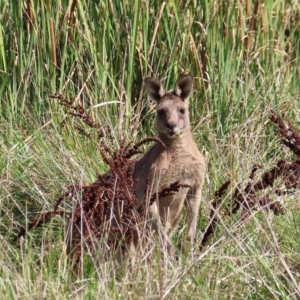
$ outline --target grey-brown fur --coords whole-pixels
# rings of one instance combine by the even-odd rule
[[[157,193],[177,181],[183,184],[188,184],[191,188],[181,188],[180,191],[173,195],[158,199],[149,207],[149,216],[152,221],[152,227],[160,236],[163,241],[170,251],[172,248],[170,239],[176,228],[181,218],[183,207],[187,207],[187,223],[186,240],[192,243],[196,235],[196,230],[198,214],[206,169],[205,161],[203,157],[200,153],[192,136],[190,128],[189,111],[189,97],[192,92],[193,86],[193,77],[190,75],[183,75],[177,82],[173,91],[167,92],[159,80],[151,77],[145,79],[145,84],[146,90],[150,98],[156,102],[156,127],[158,135],[167,148],[164,148],[161,144],[157,143],[135,164],[134,177],[138,182],[136,194],[140,201],[148,201],[144,194],[147,182],[150,190],[150,194]]]

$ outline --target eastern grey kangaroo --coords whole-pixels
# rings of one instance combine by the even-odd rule
[[[150,195],[156,193],[168,187],[173,183],[178,181],[182,184],[187,184],[190,188],[182,188],[176,193],[172,195],[157,199],[149,208],[149,216],[152,221],[152,229],[156,231],[163,243],[167,248],[169,253],[174,251],[170,240],[181,218],[183,207],[185,206],[187,210],[187,231],[185,241],[188,245],[193,242],[196,235],[197,220],[206,169],[205,160],[198,150],[190,129],[189,108],[189,97],[193,89],[193,77],[190,75],[183,75],[178,80],[175,86],[174,90],[167,92],[160,81],[152,77],[145,78],[145,85],[148,96],[156,103],[156,129],[160,140],[164,143],[165,147],[161,144],[157,143],[136,163],[134,171],[134,177],[137,181],[136,196],[141,201],[147,201],[146,196],[144,195],[147,184]]]

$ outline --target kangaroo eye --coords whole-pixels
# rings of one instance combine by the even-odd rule
[[[181,109],[179,110],[180,114],[185,114],[185,109]]]
[[[163,116],[165,114],[165,110],[164,109],[161,109],[157,110],[157,113],[159,116]]]

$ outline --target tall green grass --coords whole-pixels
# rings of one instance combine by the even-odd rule
[[[0,5],[0,221],[1,254],[0,299],[67,299],[70,295],[75,299],[138,299],[175,298],[194,299],[297,299],[299,292],[299,194],[283,198],[287,213],[280,218],[257,211],[246,225],[239,227],[237,219],[220,216],[222,221],[210,246],[201,252],[195,249],[192,259],[166,262],[161,269],[159,255],[151,262],[142,261],[139,270],[132,271],[117,281],[111,265],[91,266],[89,276],[74,277],[68,268],[63,245],[64,220],[57,218],[42,230],[29,234],[25,241],[14,242],[18,224],[22,224],[42,211],[50,210],[61,193],[70,183],[89,183],[106,169],[94,145],[75,131],[78,120],[66,115],[66,111],[50,96],[59,92],[76,102],[81,102],[94,119],[113,129],[117,144],[119,135],[135,140],[145,135],[154,135],[152,106],[144,94],[143,79],[147,76],[158,76],[170,90],[180,74],[189,72],[195,76],[195,91],[191,100],[191,114],[195,139],[208,160],[208,173],[199,223],[199,235],[207,226],[208,212],[214,191],[227,179],[232,179],[232,189],[247,180],[253,164],[260,163],[268,170],[278,158],[291,157],[280,145],[268,120],[268,109],[273,108],[289,117],[296,125],[299,121],[299,100],[300,6],[297,0],[287,1],[209,1],[201,0],[189,1],[173,0],[160,3],[156,1],[74,1],[57,0],[49,2],[37,0],[15,1],[1,0]],[[65,203],[66,209],[71,209],[71,203]],[[228,205],[230,194],[223,205]]]

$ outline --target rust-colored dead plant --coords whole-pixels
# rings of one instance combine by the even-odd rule
[[[119,142],[119,148],[114,149],[115,140],[109,128],[104,129],[89,116],[81,104],[75,104],[68,100],[61,94],[57,94],[52,97],[60,100],[62,105],[68,109],[68,114],[82,120],[85,125],[92,129],[91,133],[87,131],[81,126],[75,128],[82,134],[94,142],[104,162],[110,167],[107,173],[99,175],[97,180],[91,184],[83,185],[74,184],[68,187],[67,191],[62,194],[57,201],[53,211],[44,213],[29,222],[26,227],[30,230],[50,221],[53,216],[58,215],[65,215],[69,216],[68,230],[66,239],[68,250],[75,263],[79,261],[84,250],[95,252],[95,244],[103,237],[108,237],[106,241],[107,245],[113,250],[119,247],[126,247],[126,244],[133,238],[138,238],[138,225],[143,223],[146,217],[147,205],[151,205],[157,198],[166,196],[175,193],[182,187],[188,187],[177,182],[172,183],[169,187],[164,189],[157,194],[149,195],[149,201],[139,202],[135,195],[135,191],[137,183],[133,179],[133,175],[134,165],[136,160],[132,157],[142,152],[139,147],[148,142],[155,142],[163,144],[158,138],[153,137],[144,139],[134,145],[124,139]],[[63,200],[71,200],[74,204],[74,208],[72,212],[65,212],[59,208]],[[26,235],[26,230],[23,226],[19,232],[18,237]],[[106,142],[102,137],[106,136]]]
[[[282,159],[278,161],[276,165],[270,170],[263,173],[261,177],[255,181],[256,170],[264,168],[260,165],[253,166],[251,173],[249,177],[249,181],[243,189],[240,183],[238,184],[233,196],[231,209],[227,209],[225,214],[230,216],[240,211],[241,213],[241,224],[245,222],[253,210],[257,209],[270,210],[276,215],[281,215],[285,213],[282,204],[277,200],[273,200],[273,196],[293,193],[300,188],[300,159],[288,161]],[[294,129],[289,121],[285,121],[271,109],[269,118],[277,128],[281,138],[282,143],[290,149],[296,156],[300,157],[300,134]],[[215,192],[214,199],[211,210],[209,224],[205,232],[201,242],[201,247],[205,246],[210,238],[214,233],[219,222],[218,213],[222,199],[230,185],[230,180],[223,184],[219,190]],[[280,189],[275,186],[279,181],[285,186],[285,190]],[[267,188],[272,188],[271,191],[267,191],[263,193]]]

